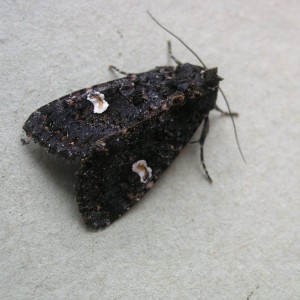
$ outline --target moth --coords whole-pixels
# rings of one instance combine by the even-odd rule
[[[173,56],[169,45],[169,51],[171,58],[176,61],[177,67],[169,66],[157,67],[152,70],[138,74],[128,74],[124,77],[74,92],[50,103],[33,112],[22,127],[29,137],[53,154],[69,160],[81,160],[81,166],[76,173],[76,197],[83,220],[87,226],[96,229],[105,227],[120,217],[142,198],[174,160],[202,123],[203,127],[199,143],[201,147],[201,161],[208,179],[211,180],[204,163],[203,154],[203,145],[209,130],[209,112],[214,109],[219,109],[216,105],[220,79],[217,73],[217,68],[208,69],[205,65],[201,66],[186,63],[182,64]],[[150,15],[160,26],[169,31],[161,25]]]

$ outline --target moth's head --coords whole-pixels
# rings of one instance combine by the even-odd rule
[[[195,65],[188,63],[183,63],[185,64],[178,65],[176,69],[177,73],[178,74],[185,77],[197,77],[196,75],[202,74],[201,75],[201,76],[206,83],[217,82],[218,82],[223,79],[222,78],[218,76],[218,69],[217,67],[211,68],[205,68],[201,66]]]
[[[203,67],[187,63],[180,65],[176,68],[177,78],[177,82],[179,90],[186,92],[190,94],[197,94],[201,95],[211,93],[211,91],[218,90],[219,83],[222,79],[218,74],[218,68],[212,68],[208,69]]]
[[[211,89],[216,88],[218,88],[219,84],[220,81],[224,79],[219,76],[218,75],[218,68],[214,68],[206,69],[203,68],[201,71],[204,86],[205,86]]]

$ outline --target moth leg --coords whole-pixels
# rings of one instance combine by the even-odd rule
[[[172,55],[171,43],[172,42],[168,41],[168,53],[170,58],[174,60],[173,61],[178,65],[181,65],[182,63],[174,57],[173,53]]]
[[[239,114],[235,112],[230,112],[232,113],[226,112],[221,109],[216,105],[215,106],[215,110],[216,110],[222,114],[222,115],[226,116],[237,117]]]
[[[125,72],[121,70],[114,66],[110,65],[109,68],[110,71],[113,72],[115,71],[123,75],[127,75],[126,76],[130,75],[130,73]]]
[[[207,170],[204,160],[204,143],[207,136],[209,132],[209,119],[207,114],[204,118],[203,122],[203,126],[200,138],[198,141],[194,141],[190,143],[199,143],[200,145],[200,160],[204,171],[208,181],[211,183],[213,182]]]
[[[204,143],[207,136],[209,132],[209,120],[208,115],[204,118],[204,122],[200,138],[199,142],[200,144],[200,157],[201,163],[206,175],[209,182],[212,183],[212,179],[209,174],[206,167],[204,160]]]

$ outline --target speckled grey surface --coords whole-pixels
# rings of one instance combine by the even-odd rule
[[[42,1],[2,1],[0,5],[0,78],[1,100],[0,110],[1,168],[1,224],[0,299],[247,299],[300,299],[300,183],[300,40],[299,1],[266,1],[262,4],[252,1],[154,1],[146,1],[65,1],[53,3]],[[199,148],[194,145],[189,145],[156,185],[136,207],[106,230],[97,232],[88,231],[81,222],[72,188],[76,166],[51,157],[36,145],[22,146],[20,142],[22,124],[32,111],[48,102],[75,90],[112,79],[107,67],[112,64],[131,72],[141,72],[168,63],[166,41],[171,38],[157,26],[145,13],[148,8],[162,23],[185,40],[209,66],[218,66],[220,75],[226,79],[221,83],[228,96],[232,109],[241,113],[237,123],[240,139],[248,163],[244,165],[237,151],[230,120],[219,116],[216,112],[211,114],[211,131],[205,147],[206,162],[215,183],[211,186],[203,177],[199,162]],[[174,53],[179,60],[197,63],[194,57],[181,45],[172,39]],[[225,107],[220,97],[218,105]]]

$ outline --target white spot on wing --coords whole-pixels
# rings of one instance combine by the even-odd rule
[[[140,160],[136,162],[132,165],[132,171],[136,173],[140,176],[141,183],[145,183],[150,177],[151,179],[152,174],[152,170],[151,168],[147,166],[147,162],[144,160]]]
[[[92,92],[94,93],[89,93],[87,96],[87,100],[89,100],[94,106],[94,113],[102,113],[108,108],[109,104],[105,101],[105,95],[99,92]]]

